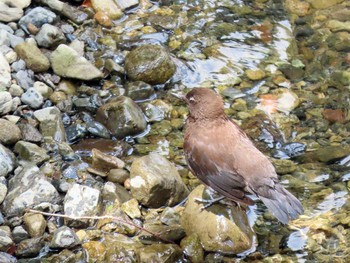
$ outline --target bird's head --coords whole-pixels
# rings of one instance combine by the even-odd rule
[[[189,109],[190,116],[195,119],[215,119],[220,117],[225,116],[224,109],[224,104],[223,100],[220,95],[213,91],[207,88],[194,88],[183,97]]]

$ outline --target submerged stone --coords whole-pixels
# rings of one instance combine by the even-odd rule
[[[131,51],[127,56],[125,62],[125,69],[129,78],[136,81],[143,81],[150,84],[162,84],[172,77],[173,74],[175,73],[176,67],[174,63],[166,50],[162,46],[156,45],[143,45]]]

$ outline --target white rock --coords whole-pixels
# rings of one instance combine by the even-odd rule
[[[10,66],[4,55],[0,53],[0,88],[9,87],[11,83],[11,71]],[[0,106],[1,108],[1,104]]]
[[[2,91],[4,92],[0,92],[0,115],[6,114],[6,113],[10,112],[13,104],[12,97],[10,93],[6,91]]]

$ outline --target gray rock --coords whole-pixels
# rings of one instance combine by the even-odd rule
[[[57,107],[50,107],[35,111],[34,114],[35,117],[40,123],[39,127],[41,132],[44,137],[46,136],[54,138],[55,141],[59,142],[66,141],[65,129],[64,128],[61,116],[61,113]]]
[[[34,72],[31,70],[21,70],[14,74],[13,77],[17,82],[17,84],[25,90],[29,89],[29,88],[33,87],[34,81]]]
[[[7,192],[8,188],[7,190],[7,183],[5,177],[0,177],[0,204],[2,203],[6,196]]]
[[[155,96],[155,92],[152,86],[144,82],[140,81],[135,81],[137,82],[128,82],[126,86],[127,96],[134,100],[138,101],[141,100],[146,100],[150,99]]]
[[[11,69],[16,72],[19,72],[21,70],[25,70],[26,68],[26,64],[24,60],[20,59],[16,61],[11,65]]]
[[[100,78],[104,77],[103,76],[102,72],[99,70],[86,59],[78,54],[75,50],[66,45],[62,44],[57,47],[55,51],[53,51],[50,57],[51,65],[52,63],[52,68],[56,74],[60,76],[65,77],[73,78],[83,80],[90,80]]]
[[[28,142],[22,141],[18,141],[15,145],[14,149],[16,153],[18,153],[20,159],[27,161],[32,162],[36,164],[40,164],[49,159],[50,157],[46,154],[46,150],[43,149],[35,144]]]
[[[7,31],[3,29],[0,29],[0,46],[8,46],[9,48],[10,44],[10,40],[9,35],[12,34]]]
[[[86,123],[86,128],[89,133],[98,137],[109,139],[110,137],[110,135],[106,127],[100,123],[95,121],[90,121]]]
[[[131,195],[125,188],[118,184],[115,184],[111,182],[106,182],[104,185],[102,192],[103,203],[108,203],[112,205],[116,205],[116,204],[120,205],[125,202],[133,198],[132,197]]]
[[[44,239],[41,237],[37,237],[35,238],[27,239],[20,242],[17,247],[16,252],[16,256],[18,257],[22,257],[26,258],[33,257],[37,256],[45,244]]]
[[[9,144],[13,144],[20,140],[22,136],[19,127],[15,124],[9,121],[4,119],[0,119],[0,143],[7,145]]]
[[[17,226],[13,229],[12,233],[13,239],[15,243],[18,243],[28,238],[29,236],[28,232],[22,227],[24,226]]]
[[[28,208],[46,202],[53,204],[57,204],[60,200],[59,194],[54,187],[40,171],[38,167],[33,165],[26,165],[26,166],[16,169],[14,177],[9,180],[8,189],[8,193],[2,205],[4,213],[8,216],[13,215],[20,215]]]
[[[10,93],[6,91],[0,91],[0,115],[3,115],[11,111],[12,106],[13,102],[12,101],[12,97]]]
[[[26,104],[32,108],[36,109],[40,107],[43,104],[44,100],[43,96],[37,90],[33,88],[29,88],[25,93],[23,93],[21,97],[21,101],[25,104]]]
[[[43,138],[43,137],[36,127],[28,123],[21,123],[17,125],[21,131],[22,135],[24,141],[31,142],[41,142]]]
[[[32,41],[27,41],[29,42],[24,42],[17,45],[16,44],[15,50],[18,56],[26,62],[26,64],[27,68],[33,70],[33,72],[38,73],[45,72],[49,69],[50,65],[50,63],[48,59],[41,51]]]
[[[18,23],[21,25],[27,26],[30,23],[34,25],[38,28],[41,28],[41,26],[47,23],[52,24],[56,22],[57,18],[56,14],[49,10],[42,7],[38,7],[34,8],[21,18]]]
[[[20,104],[21,106],[21,99],[18,97],[14,97],[12,100],[12,106],[10,111],[12,111],[10,112],[16,111],[19,106]]]
[[[73,247],[79,244],[80,242],[78,237],[72,229],[66,226],[63,226],[59,228],[53,233],[53,236],[49,246],[52,248],[66,248]]]
[[[15,157],[13,153],[8,149],[1,144],[0,145],[0,177],[6,176],[14,169],[15,163]]]
[[[139,81],[143,81],[150,84],[162,84],[172,77],[176,70],[176,67],[170,56],[166,50],[162,46],[156,45],[143,45],[133,50],[126,56],[125,63],[125,69],[129,78],[133,80]]]
[[[9,227],[7,226],[1,226],[0,229],[0,251],[6,251],[13,243],[13,241],[11,237],[11,232]]]
[[[7,2],[1,1],[0,4],[0,22],[7,22],[16,21],[20,19],[23,15],[23,10],[20,8],[14,7],[11,3],[11,1]]]
[[[139,0],[126,0],[128,1],[122,0],[115,0],[116,4],[118,5],[120,9],[124,11],[126,9],[130,8],[139,4]]]
[[[100,197],[100,191],[90,187],[77,184],[74,184],[68,191],[65,197],[64,202],[64,209],[65,215],[72,217],[87,216],[93,216],[98,214]],[[74,227],[77,226],[87,225],[90,220],[74,220],[66,218],[65,220],[66,224]]]
[[[65,37],[63,33],[58,27],[48,24],[44,24],[38,33],[35,37],[36,40],[39,46],[49,48],[54,48],[61,44],[65,42]]]
[[[3,252],[0,252],[0,262],[12,263],[16,263],[17,261],[17,259],[11,255],[7,253]]]
[[[147,123],[144,115],[142,111],[134,101],[129,98],[124,96],[121,96],[115,99],[114,99],[100,107],[97,112],[96,120],[100,122],[108,128],[110,132],[118,138],[123,138],[130,135],[135,135],[145,130]]]
[[[123,169],[111,169],[108,174],[108,178],[107,176],[108,181],[115,183],[124,184],[124,183],[130,176],[129,172],[127,170]]]
[[[162,156],[158,154],[150,154],[137,159],[132,164],[130,171],[131,181],[130,179],[131,192],[134,198],[136,198],[139,202],[147,207],[157,208],[165,205],[168,206],[172,206],[184,200],[188,196],[188,191],[179,174],[175,166]]]
[[[224,206],[219,203],[213,204],[209,209],[203,209],[203,203],[196,201],[198,199],[210,200],[214,198],[209,190],[206,190],[204,185],[200,185],[191,192],[181,218],[182,224],[188,236],[196,234],[199,238],[202,245],[205,251],[210,251],[226,253],[231,253],[238,254],[252,247],[254,233],[248,222],[246,211],[236,206]]]
[[[0,53],[0,89],[3,88],[9,87],[11,84],[11,73],[10,75],[11,69],[6,59],[2,53]]]

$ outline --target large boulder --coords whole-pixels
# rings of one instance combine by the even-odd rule
[[[163,206],[172,206],[184,200],[188,194],[188,191],[179,174],[175,166],[164,157],[158,154],[149,154],[149,155],[138,158],[133,163],[130,170],[130,176],[131,178],[130,182],[132,195],[142,204],[147,207],[151,207],[155,208]]]
[[[131,51],[127,56],[125,62],[125,69],[129,78],[136,81],[143,81],[150,84],[162,84],[172,77],[176,70],[176,67],[169,54],[166,49],[159,45],[142,45]]]
[[[204,185],[200,185],[192,191],[188,198],[188,201],[183,212],[181,221],[187,235],[198,235],[201,243],[205,251],[218,252],[233,254],[241,253],[251,248],[253,241],[254,233],[249,224],[246,212],[244,209],[237,206],[232,206],[223,205],[218,203],[214,204],[208,208],[204,209],[203,204],[197,199],[212,199],[209,192]]]

